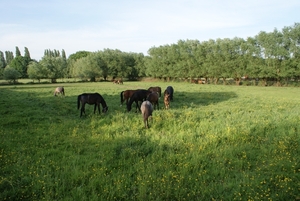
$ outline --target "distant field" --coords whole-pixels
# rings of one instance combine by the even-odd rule
[[[68,83],[50,84],[0,85],[0,170],[0,200],[214,200],[300,200],[300,123],[300,101],[299,88],[207,85],[199,85],[187,83],[163,82],[126,82],[122,86],[110,82]],[[170,111],[163,109],[163,99],[160,100],[160,110],[155,110],[149,129],[145,129],[141,115],[132,111],[128,113],[125,106],[120,107],[120,91],[128,89],[148,88],[152,86],[159,86],[164,89],[171,84],[175,91]],[[80,112],[77,108],[77,96],[85,92],[98,92],[104,97],[110,109],[107,114],[93,114],[93,106],[86,105],[86,116],[79,118]],[[66,97],[54,97],[53,92],[56,86],[65,86]]]

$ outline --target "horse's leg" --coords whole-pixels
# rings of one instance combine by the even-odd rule
[[[137,110],[138,108],[139,112],[141,112],[140,107],[139,103],[138,105],[138,101],[139,100],[135,101],[136,105],[136,112],[137,114]]]
[[[100,103],[98,103],[98,112],[100,115]]]
[[[84,112],[85,115],[85,104],[82,104],[80,116],[81,117]]]
[[[97,105],[95,102],[94,109],[94,115],[96,110]]]

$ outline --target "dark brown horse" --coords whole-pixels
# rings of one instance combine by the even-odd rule
[[[161,87],[157,86],[155,87],[150,87],[148,90],[152,92],[156,92],[160,95],[158,96],[161,97]]]
[[[152,117],[153,108],[152,104],[148,101],[144,101],[141,105],[141,109],[142,115],[144,122],[145,128],[149,128],[149,125],[148,120],[151,116]]]
[[[171,95],[170,96],[170,100],[173,101],[173,96],[174,90],[172,86],[168,86],[164,92],[164,95],[167,94]]]
[[[77,102],[78,108],[79,110],[80,106],[80,102],[81,104],[81,109],[80,118],[84,112],[85,115],[85,105],[86,103],[90,105],[94,105],[94,115],[97,107],[98,107],[98,111],[100,115],[100,104],[101,104],[103,109],[102,110],[103,113],[106,113],[108,109],[108,107],[103,97],[98,93],[84,93],[80,95],[79,94]]]
[[[54,96],[57,96],[55,95],[60,94],[64,96],[65,95],[64,91],[64,87],[57,87],[54,91]]]
[[[169,109],[170,105],[170,94],[166,93],[164,95],[164,101],[165,109]]]
[[[121,105],[120,105],[121,107],[126,99],[126,106],[128,103],[128,101],[133,94],[133,93],[137,91],[138,90],[125,90],[127,91],[122,91],[120,94],[121,101]]]
[[[146,100],[148,95],[152,92],[151,91],[142,89],[140,89],[133,93],[133,95],[131,96],[129,101],[127,105],[127,111],[129,112],[131,109],[132,103],[135,102],[136,104],[136,111],[137,113],[137,108],[140,112],[140,108],[138,103],[139,101],[141,102]]]
[[[153,92],[149,94],[147,98],[148,101],[151,102],[151,105],[152,103],[154,110],[156,105],[156,109],[159,110],[159,96],[157,92]]]

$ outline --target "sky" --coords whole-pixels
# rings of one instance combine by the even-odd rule
[[[22,55],[24,55],[24,48],[28,48],[32,59],[41,60],[46,49],[55,50],[65,50],[67,57],[79,51],[101,51],[105,49],[116,49],[126,52],[142,53],[146,56],[149,48],[175,44],[180,40],[195,40],[204,41],[237,37],[241,38],[254,37],[262,31],[271,32],[275,29],[280,30],[285,27],[290,26],[300,22],[300,0],[186,0],[83,0],[0,0],[0,52],[11,51],[15,54],[16,46],[20,49]]]

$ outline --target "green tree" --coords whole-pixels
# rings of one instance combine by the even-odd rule
[[[13,52],[9,51],[5,51],[6,64],[9,65],[10,63],[14,58]]]
[[[14,68],[8,66],[8,67],[5,68],[3,73],[3,77],[4,79],[10,81],[8,82],[13,82],[14,84],[18,82],[17,81],[21,76],[20,72],[18,71]]]
[[[6,66],[6,64],[3,52],[1,50],[0,53],[0,69],[4,69]]]
[[[43,67],[40,63],[35,61],[31,61],[28,66],[28,68],[27,73],[29,78],[35,80],[35,79],[38,80],[39,83],[42,78],[46,78],[47,74],[47,69]]]
[[[75,76],[81,78],[86,79],[90,79],[90,81],[96,81],[96,78],[101,76],[103,73],[102,67],[105,66],[105,63],[99,55],[98,53],[92,53],[87,56],[77,60],[76,61],[74,64],[74,72]]]
[[[90,54],[91,54],[91,52],[85,51],[79,51],[75,53],[70,55],[67,60],[67,77],[78,77],[74,64],[75,64],[77,60],[87,56]]]
[[[24,57],[28,59],[28,61],[31,61],[31,59],[29,51],[27,47],[25,47],[24,53]]]
[[[16,47],[16,57],[21,56],[21,53],[17,45]]]
[[[61,57],[60,56],[54,57],[56,56],[49,56],[45,55],[39,63],[41,64],[44,69],[46,69],[46,73],[45,77],[50,78],[52,83],[55,83],[58,78],[61,78],[65,77],[66,73],[67,65],[66,61]],[[50,53],[49,55],[58,55],[57,52],[52,52],[54,53]]]
[[[27,67],[29,63],[28,58],[21,56],[17,56],[10,62],[9,66],[17,70],[20,74],[22,78],[26,78],[27,76]]]

